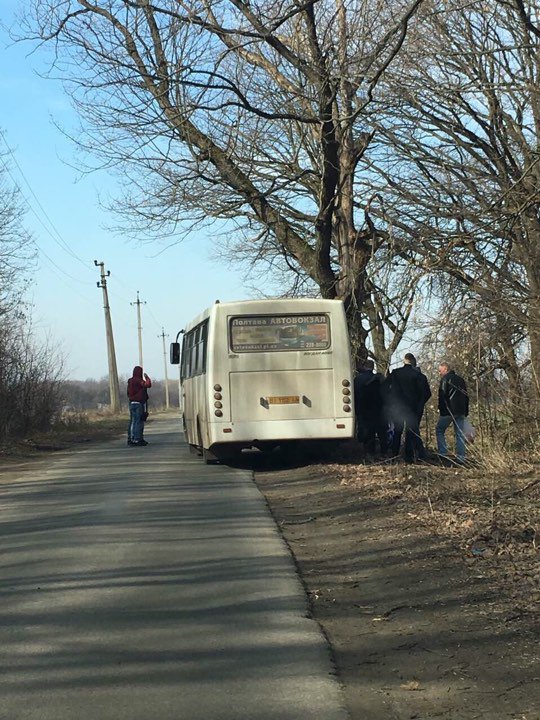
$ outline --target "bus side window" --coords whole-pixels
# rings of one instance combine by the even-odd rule
[[[181,362],[181,378],[182,380],[187,377],[187,357],[188,353],[187,352],[188,334],[184,334],[183,339],[182,345]]]
[[[193,373],[193,351],[194,331],[190,331],[187,335],[186,356],[186,372],[185,377],[188,378],[192,377]]]
[[[200,346],[199,359],[200,373],[205,374],[206,373],[207,353],[208,324],[208,319],[201,325],[201,337]]]
[[[206,373],[207,338],[208,330],[208,322],[207,320],[189,332],[185,334],[182,347],[181,370],[181,375],[182,379]]]
[[[198,375],[198,340],[200,332],[200,326],[197,326],[192,332],[192,341],[191,364],[191,376]]]

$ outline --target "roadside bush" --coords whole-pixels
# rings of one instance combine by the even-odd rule
[[[32,340],[29,327],[24,320],[14,318],[12,313],[5,313],[2,318],[2,324],[0,328],[0,440],[4,445],[8,440],[24,437],[32,432],[48,430],[59,416],[62,408],[62,400],[60,390],[63,368],[59,358],[47,344],[39,345]]]

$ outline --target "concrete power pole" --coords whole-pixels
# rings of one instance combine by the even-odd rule
[[[143,366],[142,337],[141,309],[141,305],[146,304],[146,302],[139,300],[139,291],[137,291],[137,300],[129,304],[137,306],[138,333],[139,364],[142,368]]]
[[[116,413],[120,411],[120,394],[114,342],[111,317],[108,296],[106,278],[110,276],[110,271],[105,272],[104,263],[94,260],[95,266],[100,268],[101,280],[97,282],[97,287],[102,288],[103,294],[108,359],[109,373],[110,403],[112,412]]]
[[[165,389],[166,409],[170,409],[169,394],[168,378],[167,363],[167,354],[165,338],[168,337],[164,332],[164,328],[162,326],[162,334],[157,337],[161,337],[163,342],[164,371],[165,377]]]

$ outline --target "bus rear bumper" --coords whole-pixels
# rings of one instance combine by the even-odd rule
[[[289,421],[285,420],[250,422],[211,423],[209,427],[210,444],[237,443],[246,446],[255,445],[259,442],[279,442],[295,440],[316,440],[320,439],[345,440],[354,437],[354,418],[349,416],[344,418],[300,420]]]

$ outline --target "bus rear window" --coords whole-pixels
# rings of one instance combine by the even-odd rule
[[[330,348],[330,327],[329,316],[325,314],[317,315],[277,315],[241,316],[233,317],[230,321],[230,342],[231,350],[236,353],[251,352],[288,351],[302,349],[322,350]]]

